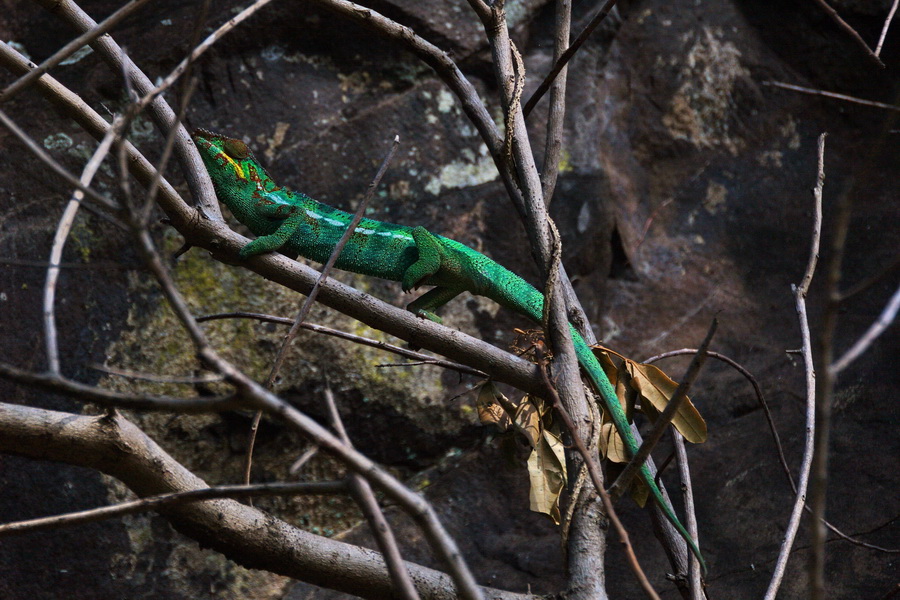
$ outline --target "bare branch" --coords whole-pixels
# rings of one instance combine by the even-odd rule
[[[489,377],[486,373],[463,364],[451,361],[435,356],[419,352],[384,342],[304,321],[300,326],[304,329],[347,340],[361,345],[365,345],[419,361],[419,364],[425,364],[437,366],[482,378]],[[198,317],[196,322],[233,318],[249,318],[286,325],[291,325],[296,321],[292,319],[259,313],[245,312],[232,312]]]
[[[156,166],[156,172],[147,189],[142,210],[139,213],[140,222],[146,227],[150,220],[153,209],[156,205],[156,198],[160,189],[159,185],[173,152],[180,126],[183,122],[192,97],[197,85],[197,79],[190,79],[185,82],[180,98],[178,110],[175,123],[165,133],[165,140],[160,158]],[[122,168],[123,178],[127,170],[127,163]],[[139,107],[132,107],[133,111]],[[124,80],[129,81],[128,76]]]
[[[685,522],[686,529],[698,546],[700,542],[688,459],[683,437],[678,431],[673,429],[672,434],[675,450],[676,461],[679,469],[679,477],[682,484],[682,494],[684,502]],[[701,565],[693,554],[689,552],[689,589],[692,600],[705,600],[701,575]]]
[[[248,568],[260,568],[306,582],[374,600],[388,600],[393,597],[390,578],[379,553],[300,530],[268,514],[230,499],[179,504],[165,509],[164,515],[179,531]],[[0,403],[0,452],[67,463],[99,470],[120,480],[141,497],[208,488],[207,484],[176,461],[139,429],[121,416],[96,417],[44,410],[18,405]],[[406,563],[421,596],[426,600],[457,600],[459,596],[448,575],[411,563]],[[494,600],[535,600],[534,596],[481,587],[485,596]]]
[[[900,3],[900,0],[894,0],[887,16],[878,40],[874,54],[879,57],[885,39],[889,28]]]
[[[862,99],[857,97],[811,88],[775,81],[763,81],[762,84],[807,94],[842,100],[857,104],[894,111],[900,111],[900,106]]]
[[[350,477],[350,486],[354,497],[369,524],[371,530],[384,557],[393,582],[400,597],[406,600],[418,600],[418,596],[408,571],[405,566],[394,535],[380,507],[370,486],[361,476],[355,474]],[[344,443],[353,447],[342,422],[331,387],[327,385],[324,394],[332,426]]]
[[[898,287],[878,318],[841,358],[837,360],[830,366],[830,370],[836,375],[846,368],[851,363],[864,353],[874,342],[893,322],[900,308],[900,287]]]
[[[318,454],[319,448],[314,445],[310,445],[292,464],[289,469],[289,473],[295,475],[300,472],[305,465],[315,456]]]
[[[814,223],[820,225],[814,227],[812,235],[811,250],[807,268],[799,286],[796,292],[805,298],[807,294],[818,261],[821,235],[822,207],[823,199],[822,195],[825,178],[824,163],[825,139],[828,133],[823,133],[818,137],[817,166],[817,173],[816,184],[813,190],[814,202]]]
[[[4,89],[0,94],[0,103],[10,100],[19,92],[31,84],[42,75],[59,64],[87,44],[106,33],[116,25],[149,1],[147,0],[133,0],[116,11],[99,24],[71,41],[31,71],[25,74]]]
[[[831,239],[830,258],[825,275],[825,306],[820,327],[818,351],[815,357],[818,374],[816,381],[816,425],[810,487],[810,503],[812,510],[811,543],[812,549],[809,566],[809,578],[811,586],[810,600],[822,600],[825,596],[825,546],[827,535],[825,520],[826,494],[828,478],[828,459],[830,440],[830,424],[835,383],[838,376],[830,367],[834,357],[834,340],[840,306],[840,279],[851,215],[853,178],[851,177],[838,199],[834,233]]]
[[[816,377],[806,305],[806,290],[793,285],[796,309],[800,325],[807,391],[806,412],[806,434],[803,455],[796,493],[796,497],[774,570],[764,600],[774,600],[780,587],[799,525],[805,503],[813,457],[817,416],[816,411]],[[815,204],[812,234],[812,248],[803,280],[809,286],[818,258],[818,241],[821,237],[822,211],[822,193],[818,183],[824,180],[824,142],[826,133],[819,136],[818,153],[817,185],[813,195]]]
[[[825,0],[813,0],[836,24],[848,34],[875,64],[884,69],[885,66],[876,53],[871,50],[868,45],[856,31],[845,21],[839,15]]]
[[[221,375],[215,374],[211,374],[203,376],[169,376],[150,373],[144,373],[132,370],[113,367],[107,365],[93,364],[90,368],[109,374],[127,378],[162,383],[195,385],[208,383],[219,382],[224,379]]]
[[[526,119],[549,88],[551,84],[562,71],[565,66],[602,21],[606,18],[615,5],[617,0],[607,0],[590,22],[571,45],[556,61],[553,67],[526,103],[522,113]]]
[[[283,482],[249,485],[225,485],[146,497],[138,500],[93,509],[10,523],[0,525],[0,538],[45,530],[57,529],[170,507],[191,502],[225,498],[235,499],[239,498],[265,496],[328,494],[345,494],[350,491],[346,481],[327,481],[325,482]]]
[[[542,194],[548,207],[551,202],[557,179],[561,154],[566,102],[565,101],[567,82],[567,68],[563,67],[553,82],[551,90],[550,107],[547,122],[547,129],[542,174]],[[557,0],[556,5],[556,23],[554,43],[554,61],[559,60],[569,44],[572,6],[570,0]]]
[[[234,395],[214,397],[181,398],[140,394],[129,394],[92,386],[71,380],[52,374],[39,374],[23,370],[0,361],[0,378],[32,386],[45,391],[62,394],[86,402],[91,402],[107,407],[118,407],[138,410],[169,411],[184,413],[204,413],[229,410],[246,409],[248,404]]]
[[[80,189],[75,189],[60,219],[53,239],[45,281],[43,299],[43,317],[48,370],[52,375],[59,375],[60,365],[55,314],[55,301],[56,285],[60,271],[59,266],[65,245],[84,196]],[[115,138],[115,124],[98,146],[94,153],[85,166],[79,181],[82,187],[87,189],[109,151]]]

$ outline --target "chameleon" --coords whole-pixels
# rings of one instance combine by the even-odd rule
[[[464,291],[487,298],[538,323],[542,322],[544,295],[519,276],[483,254],[457,241],[432,233],[422,226],[414,227],[362,218],[333,265],[343,270],[399,282],[405,293],[426,285],[434,287],[407,305],[407,309],[419,316],[440,322],[434,311]],[[321,263],[327,262],[354,215],[317,201],[304,194],[277,185],[244,142],[198,128],[191,134],[213,183],[218,199],[230,209],[235,218],[249,228],[257,237],[239,250],[242,259],[269,252],[277,251],[292,258],[299,256]],[[624,411],[608,378],[585,340],[570,323],[570,331],[578,361],[601,397],[604,406],[631,455],[637,453],[638,447]],[[648,467],[645,463],[639,470],[640,477],[667,518],[685,540],[706,572],[706,564],[697,545],[664,498]]]

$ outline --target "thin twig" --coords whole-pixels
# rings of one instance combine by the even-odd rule
[[[329,257],[312,289],[306,298],[291,328],[284,338],[271,368],[265,384],[266,389],[272,389],[275,381],[284,363],[291,343],[296,337],[312,306],[315,301],[322,284],[326,281],[334,265],[365,213],[366,208],[394,155],[399,144],[399,136],[395,136],[390,149],[381,166],[369,186],[355,213],[353,218],[343,233]],[[255,442],[262,413],[257,412],[251,425],[248,441],[247,457],[245,462],[244,477],[244,484],[249,483],[250,479]]]
[[[110,506],[28,520],[9,523],[0,525],[0,538],[43,530],[56,529],[128,515],[147,512],[170,506],[213,499],[228,498],[232,499],[259,496],[304,495],[322,495],[345,494],[349,492],[349,487],[346,481],[328,481],[324,482],[283,482],[248,485],[225,485],[174,493],[151,496]]]
[[[301,328],[350,341],[361,345],[365,345],[419,361],[423,364],[433,365],[482,378],[488,378],[487,374],[480,370],[436,356],[426,354],[384,342],[316,324],[305,322],[299,324]],[[286,325],[292,325],[296,319],[251,312],[232,312],[201,316],[197,318],[197,322],[235,318],[248,318]]]
[[[553,67],[526,103],[522,114],[526,119],[549,88],[551,84],[600,23],[605,19],[615,5],[617,0],[607,0],[590,22],[569,47],[556,61]]]
[[[184,117],[197,84],[197,78],[183,78],[180,93],[179,109],[176,114],[176,120],[169,128],[166,138],[163,152],[156,169],[156,173],[148,188],[142,213],[144,223],[148,222],[152,208],[156,203],[156,197],[159,191],[159,183],[162,178],[162,174],[178,139],[179,131],[179,125],[184,122]],[[195,47],[202,33],[212,0],[203,0],[195,20],[188,47]],[[180,73],[188,74],[195,58],[192,53],[184,63],[184,67]],[[151,90],[138,102],[139,106],[146,106],[154,94]],[[133,64],[129,61],[123,65],[123,69],[135,68]],[[130,81],[132,73],[129,73],[126,82]],[[134,77],[137,81],[140,77]]]
[[[31,71],[25,74],[5,88],[0,94],[0,103],[8,101],[42,75],[62,62],[84,46],[103,35],[146,3],[149,0],[133,0],[105,19],[95,27],[75,38]]]
[[[894,111],[900,111],[900,106],[873,101],[834,92],[800,86],[777,81],[763,81],[762,84],[807,94],[841,100],[866,106]]]
[[[395,136],[388,153],[372,181],[369,185],[364,196],[356,210],[352,219],[335,246],[319,277],[304,302],[289,332],[285,337],[265,385],[270,390],[285,360],[290,343],[294,340],[315,301],[322,284],[327,280],[336,261],[343,251],[350,238],[356,233],[356,229],[363,217],[370,201],[381,180],[394,156],[399,145],[399,136]]]
[[[894,0],[887,16],[874,52],[875,56],[879,56],[885,39],[889,28],[900,3],[900,0]]]
[[[467,0],[470,6],[485,26],[489,24],[491,16],[491,9],[485,0]]]
[[[810,472],[812,466],[816,425],[816,378],[806,306],[806,289],[794,285],[793,289],[795,297],[795,303],[800,325],[806,381],[807,396],[806,407],[806,434],[803,455],[794,504],[772,576],[764,600],[774,600],[779,590],[795,539],[805,504]],[[818,258],[819,249],[818,242],[821,238],[822,208],[822,188],[819,183],[824,183],[824,145],[826,134],[819,135],[818,148],[818,163],[816,183],[813,193],[815,203],[811,250],[803,279],[808,289]]]
[[[547,128],[542,173],[542,193],[547,205],[551,203],[559,172],[560,160],[564,131],[565,110],[566,106],[567,68],[563,67],[553,82],[551,90],[550,105],[546,128]],[[554,60],[559,60],[569,44],[571,23],[571,13],[572,5],[571,0],[556,0],[556,22],[554,42]]]
[[[211,34],[186,57],[155,87],[147,91],[139,101],[138,106],[142,110],[170,87],[189,69],[192,64],[214,44],[244,21],[268,4],[272,0],[257,0],[230,19]]]
[[[682,495],[684,503],[685,525],[688,532],[696,544],[700,543],[689,464],[683,436],[676,430],[672,429],[672,434],[675,450],[676,461],[679,471],[679,477],[682,484]],[[703,600],[705,595],[703,590],[700,565],[693,553],[689,553],[689,589],[692,600]]]
[[[80,189],[75,189],[60,219],[53,239],[45,281],[43,297],[43,317],[48,370],[51,374],[58,375],[60,371],[60,366],[55,313],[56,285],[60,271],[59,266],[64,248],[84,195]],[[85,166],[79,180],[81,187],[88,188],[106,156],[115,138],[115,126],[113,126],[106,137],[98,146],[91,158]]]
[[[41,147],[10,118],[0,109],[0,122],[12,133],[42,162],[78,191],[107,209],[114,210],[118,209],[118,204],[88,186],[84,185],[80,180],[59,163]],[[9,47],[0,40],[0,50]],[[120,226],[124,227],[123,223],[119,222]]]
[[[874,342],[893,322],[900,307],[900,288],[899,286],[877,319],[843,356],[830,365],[830,369],[836,376],[869,348]]]
[[[816,183],[813,189],[814,207],[814,224],[820,224],[822,220],[823,190],[825,179],[824,157],[826,133],[823,133],[818,137],[817,154],[817,172]],[[814,226],[812,235],[810,256],[806,270],[797,291],[801,296],[806,297],[819,258],[821,234],[821,225]]]
[[[290,475],[295,475],[300,472],[305,465],[318,453],[319,449],[317,445],[310,445],[292,464],[289,469]]]
[[[59,393],[85,401],[95,403],[101,406],[160,411],[170,411],[182,413],[205,413],[228,410],[247,409],[247,403],[233,394],[212,397],[179,398],[168,396],[160,396],[145,394],[129,394],[88,385],[51,374],[32,373],[0,361],[0,378],[28,385],[50,392]]]
[[[784,473],[793,493],[797,494],[797,486],[786,460],[782,444],[769,407],[757,380],[746,368],[727,356],[716,352],[707,351],[708,356],[726,363],[734,368],[746,378],[752,386],[757,399],[764,413]],[[900,553],[900,548],[887,548],[863,541],[842,531],[829,521],[825,521],[826,527],[842,539],[858,546],[886,553]],[[660,354],[642,361],[647,364],[666,358],[684,355],[694,355],[698,349],[685,348]],[[811,512],[811,507],[807,503],[804,510]],[[660,472],[664,469],[664,465],[660,465]],[[797,353],[802,354],[802,350]]]
[[[358,474],[352,474],[350,480],[350,487],[355,500],[369,524],[370,528],[383,555],[397,595],[406,600],[418,600],[419,596],[412,581],[405,565],[392,529],[386,519],[368,482]],[[349,447],[353,447],[342,422],[331,387],[326,384],[324,395],[332,426],[340,439]]]
[[[127,378],[154,382],[159,383],[196,385],[223,381],[223,377],[219,374],[211,374],[203,376],[167,376],[150,373],[144,373],[127,369],[116,368],[100,364],[92,364],[90,368],[109,374]]]
[[[56,284],[59,273],[58,265],[67,239],[84,194],[76,188],[62,216],[54,238],[44,289],[44,319],[48,366],[48,371],[55,376],[59,374],[59,358],[54,311]],[[87,163],[79,180],[83,188],[87,188],[113,145],[119,140],[121,133],[127,127],[135,113],[130,106],[124,115],[116,117],[104,136],[95,152]],[[122,143],[119,154],[121,164],[125,164],[125,147]],[[122,168],[123,183],[127,181],[127,170]],[[125,83],[129,82],[126,76]],[[123,187],[126,192],[129,188]]]
[[[642,444],[610,488],[610,496],[617,497],[625,491],[629,489],[633,478],[649,456],[655,446],[659,441],[686,398],[706,359],[706,353],[718,326],[718,320],[714,318],[705,338],[699,347],[674,393],[665,408],[656,420],[651,430],[644,438]]]
[[[874,53],[868,45],[862,38],[847,22],[842,19],[835,9],[834,9],[824,0],[814,0],[815,3],[842,29],[863,49],[867,56],[871,58],[879,67],[884,68],[885,66],[876,53]]]
[[[140,217],[145,226],[149,223],[152,211],[156,204],[156,198],[160,190],[159,185],[174,150],[179,128],[183,122],[187,110],[190,105],[190,101],[196,89],[198,81],[194,78],[186,80],[180,95],[179,106],[176,116],[175,123],[171,126],[166,134],[162,152],[159,161],[155,166],[156,170],[154,177],[147,188],[143,208],[140,212]],[[127,61],[125,65],[132,65],[132,61]]]
[[[629,534],[618,517],[610,496],[604,488],[602,474],[592,454],[584,444],[571,418],[565,409],[553,383],[550,379],[547,369],[546,361],[542,360],[539,364],[541,373],[547,389],[552,404],[563,423],[584,462],[596,491],[603,503],[607,516],[618,534],[630,568],[648,597],[654,600],[659,600],[659,596],[649,581],[640,565],[630,541]]]

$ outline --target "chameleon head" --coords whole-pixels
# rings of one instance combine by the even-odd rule
[[[275,191],[277,187],[255,158],[248,146],[244,142],[202,129],[196,129],[191,135],[198,149],[206,167],[211,176],[218,195],[222,198],[234,193],[241,193],[257,196]]]

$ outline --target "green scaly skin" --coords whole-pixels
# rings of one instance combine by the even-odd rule
[[[400,282],[406,292],[424,285],[435,287],[408,305],[409,310],[420,316],[440,322],[434,311],[464,291],[486,297],[539,323],[542,319],[543,295],[519,276],[482,254],[456,241],[431,233],[423,227],[409,227],[363,218],[334,264],[339,269]],[[237,219],[259,237],[240,249],[240,257],[245,258],[276,250],[295,259],[298,255],[322,263],[326,262],[352,219],[353,215],[276,185],[242,141],[198,129],[192,136],[213,182],[220,201],[227,205]],[[599,393],[631,456],[637,452],[638,446],[612,385],[585,340],[570,324],[570,330],[578,360]],[[697,546],[664,499],[645,463],[640,470],[640,475],[654,499],[685,540],[705,570],[705,563]]]

